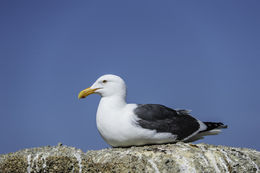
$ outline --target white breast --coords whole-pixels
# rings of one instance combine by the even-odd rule
[[[131,105],[127,104],[120,106],[119,107],[114,104],[111,105],[111,100],[105,99],[102,98],[99,105],[96,119],[97,127],[101,135],[107,143],[108,143],[113,146],[117,146],[119,143],[123,143],[131,138],[132,133],[128,133],[134,128],[134,124],[133,115],[129,114],[133,111],[126,111],[130,109],[134,109],[135,105]]]
[[[137,117],[134,115],[133,110],[138,106],[135,104],[117,104],[115,99],[112,100],[108,98],[102,98],[99,104],[97,115],[96,119],[97,127],[101,135],[107,143],[113,146],[121,146],[142,145],[152,143],[160,143],[171,142],[175,140],[177,137],[169,133],[158,133],[154,130],[143,129],[136,124]]]

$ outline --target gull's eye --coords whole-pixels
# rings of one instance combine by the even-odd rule
[[[107,83],[107,80],[103,80],[102,83]]]

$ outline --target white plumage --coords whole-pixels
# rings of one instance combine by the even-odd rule
[[[143,145],[148,144],[170,143],[178,141],[188,141],[192,139],[196,140],[203,137],[203,133],[199,132],[205,131],[209,136],[214,128],[216,130],[219,132],[219,128],[226,128],[222,123],[211,123],[211,125],[215,125],[216,127],[207,131],[208,127],[205,123],[195,119],[188,114],[165,107],[161,105],[148,105],[128,104],[126,102],[126,86],[124,80],[115,75],[103,75],[90,87],[80,92],[79,98],[83,98],[91,94],[96,93],[100,95],[101,99],[98,108],[96,118],[97,127],[101,135],[106,142],[112,146],[116,147],[121,146]],[[182,122],[182,124],[177,123],[176,120]],[[183,123],[185,126],[181,132]],[[190,126],[192,129],[189,128],[189,124]],[[176,126],[176,128],[172,127]]]

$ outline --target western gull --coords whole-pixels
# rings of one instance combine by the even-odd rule
[[[121,77],[110,74],[102,76],[96,80],[94,84],[90,87],[81,91],[78,96],[79,99],[84,98],[91,94],[96,93],[101,96],[96,116],[97,127],[100,134],[107,143],[114,147],[119,147],[136,146],[150,144],[172,143],[180,141],[187,142],[191,142],[200,139],[207,135],[214,135],[219,133],[222,128],[227,128],[227,126],[219,122],[203,122],[191,116],[187,110],[175,110],[159,104],[126,104],[126,85],[124,81]]]

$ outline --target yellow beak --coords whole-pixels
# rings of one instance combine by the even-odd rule
[[[79,99],[85,98],[86,97],[91,94],[95,93],[96,90],[100,88],[93,88],[95,89],[87,88],[83,90],[79,93],[78,98]]]

